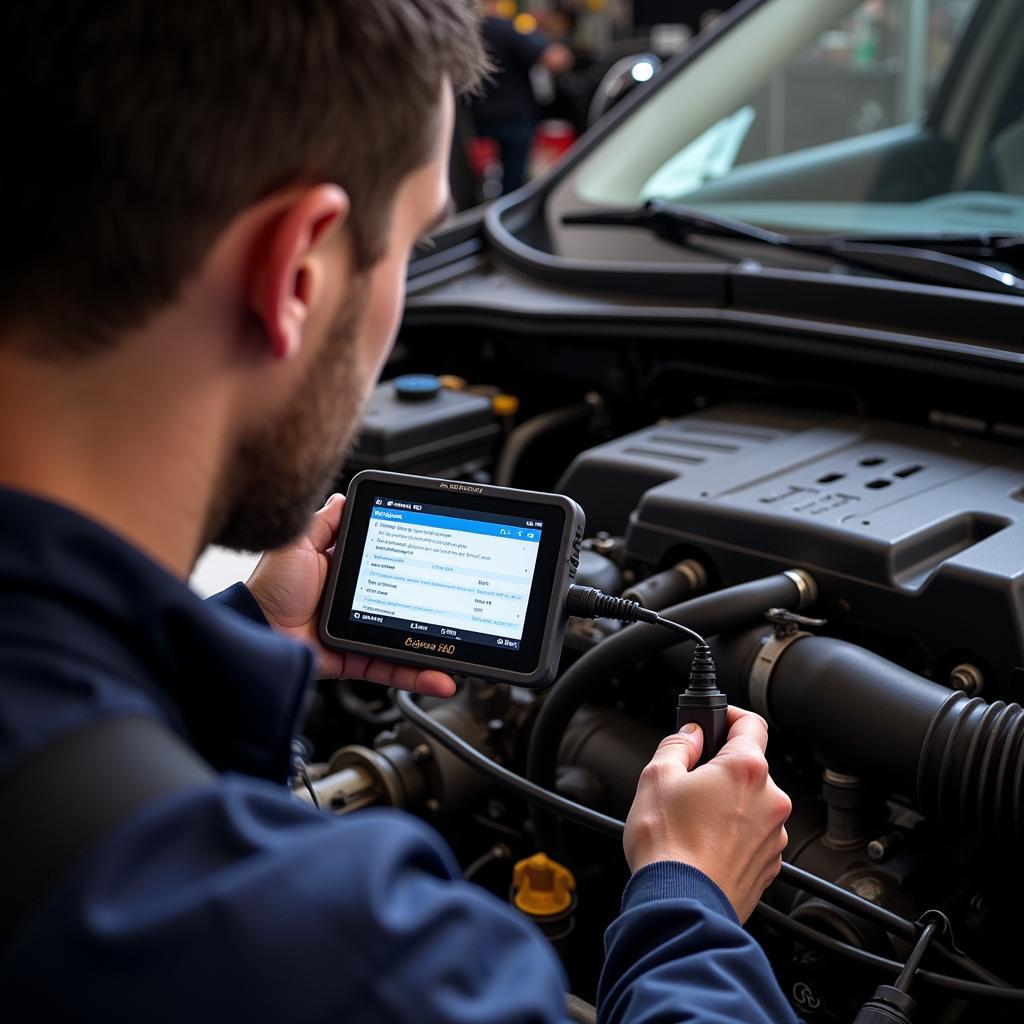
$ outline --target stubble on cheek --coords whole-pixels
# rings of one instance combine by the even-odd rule
[[[208,519],[207,542],[241,550],[260,551],[278,547],[296,538],[337,478],[357,430],[371,380],[359,357],[358,333],[364,320],[366,289],[355,288],[354,297],[339,314],[322,347],[280,412],[243,438],[225,470],[223,483]]]

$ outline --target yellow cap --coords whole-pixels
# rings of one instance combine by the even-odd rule
[[[515,396],[510,394],[501,393],[493,396],[492,403],[492,408],[495,415],[500,417],[517,415],[520,405],[519,399]]]
[[[520,911],[535,917],[544,917],[560,914],[571,907],[575,889],[575,878],[569,870],[541,852],[531,857],[520,861],[515,866],[513,876],[514,895],[513,902]]]
[[[443,388],[456,391],[460,391],[465,390],[468,385],[466,380],[460,377],[453,375],[448,374],[439,376],[439,380]]]

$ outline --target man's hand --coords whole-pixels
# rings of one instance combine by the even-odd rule
[[[450,697],[455,691],[455,684],[451,677],[437,670],[422,670],[350,653],[345,654],[329,651],[320,643],[317,633],[319,603],[325,584],[344,505],[344,497],[335,493],[320,511],[314,515],[304,535],[290,545],[264,555],[246,584],[271,626],[277,631],[304,642],[313,648],[317,656],[319,678],[363,679],[431,696]]]
[[[702,751],[702,734],[698,726],[689,726],[662,741],[650,764],[643,770],[625,828],[623,849],[632,872],[657,861],[680,861],[699,869],[722,889],[742,922],[746,920],[781,867],[781,854],[788,840],[784,824],[791,811],[791,800],[771,779],[765,756],[768,730],[763,719],[752,713],[730,707],[728,739],[717,756],[700,768],[694,768]]]

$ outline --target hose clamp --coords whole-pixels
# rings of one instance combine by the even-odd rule
[[[749,679],[748,696],[751,709],[772,725],[776,725],[769,711],[768,693],[773,672],[780,657],[797,640],[814,634],[800,628],[802,626],[825,626],[825,620],[807,618],[784,609],[772,608],[765,614],[776,630],[774,635],[765,639],[753,662]]]

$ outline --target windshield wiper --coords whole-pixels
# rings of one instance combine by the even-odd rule
[[[651,200],[641,206],[567,213],[561,219],[563,224],[637,227],[647,229],[661,239],[682,247],[694,248],[693,235],[741,240],[794,251],[829,257],[847,265],[926,283],[996,292],[1024,297],[1024,279],[983,262],[917,244],[923,237],[910,239],[912,244],[895,243],[881,238],[798,238],[761,228],[737,219],[659,200]],[[999,236],[999,242],[1018,244],[1014,236]]]
[[[1011,264],[1017,267],[1024,267],[1024,234],[1000,232],[975,232],[969,233],[856,235],[842,237],[846,241],[899,246],[943,252],[953,255]]]

